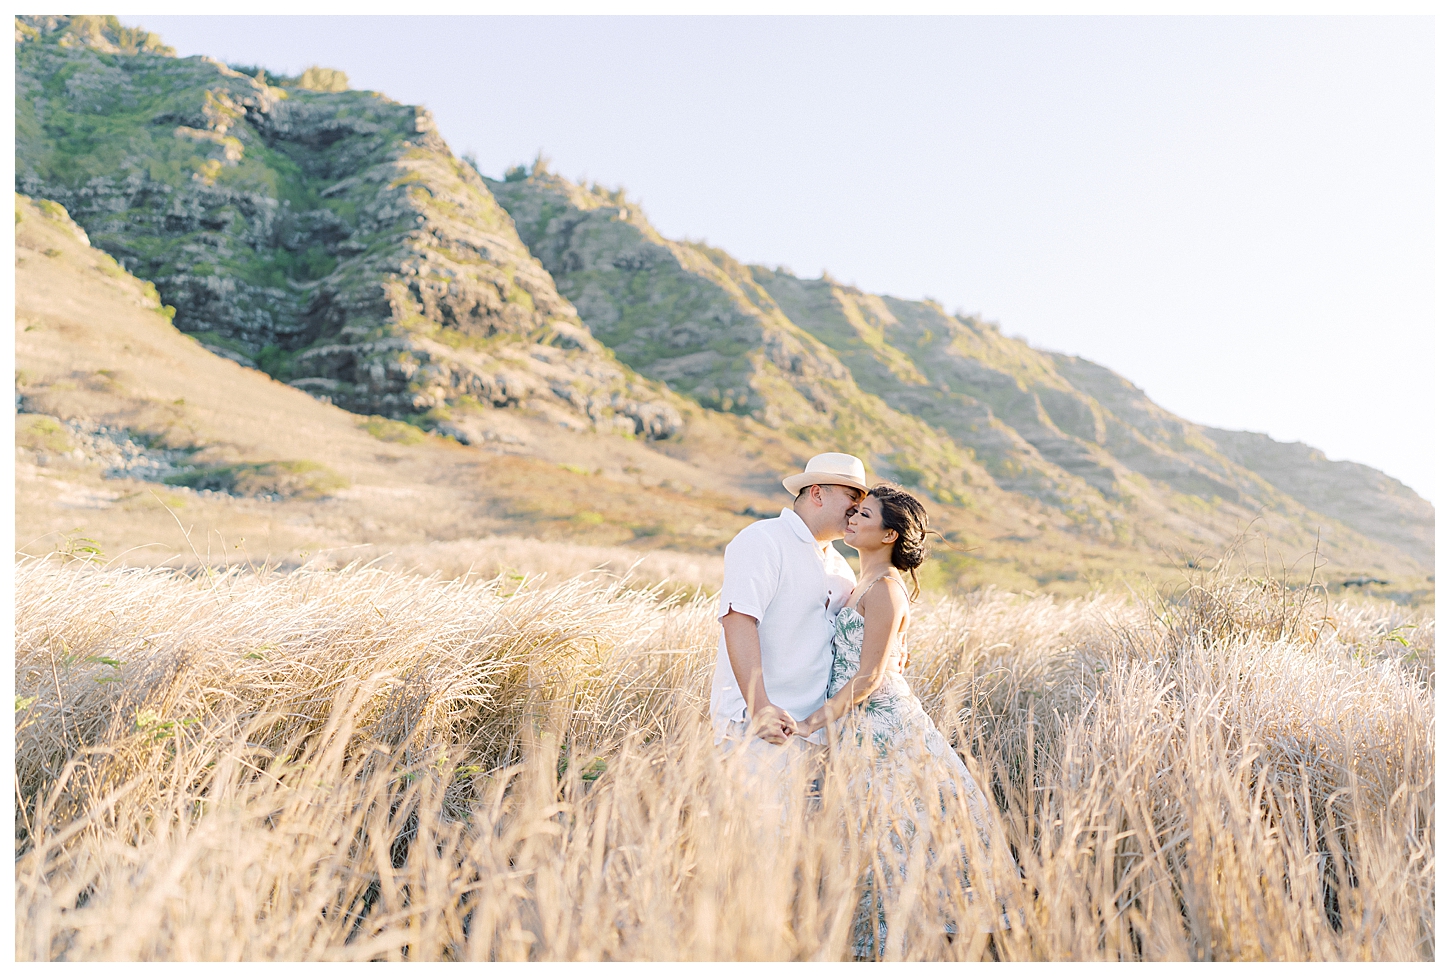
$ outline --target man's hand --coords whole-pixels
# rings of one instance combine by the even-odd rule
[[[783,745],[791,735],[795,735],[798,731],[797,723],[786,711],[768,702],[756,712],[752,718],[752,731],[755,736],[774,745]]]

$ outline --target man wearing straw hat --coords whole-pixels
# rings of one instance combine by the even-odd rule
[[[855,587],[854,571],[830,543],[844,536],[847,519],[867,491],[863,461],[853,455],[831,452],[812,456],[802,472],[785,478],[782,484],[795,498],[794,505],[783,508],[779,517],[758,521],[742,529],[727,547],[718,615],[722,629],[710,704],[717,742],[742,755],[750,772],[784,774],[796,760],[816,758],[824,743],[824,729],[807,738],[798,733],[797,724],[824,703],[831,664],[834,617]]]

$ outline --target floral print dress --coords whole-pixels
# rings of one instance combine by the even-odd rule
[[[891,662],[877,690],[839,721],[837,742],[846,747],[870,748],[872,755],[871,789],[898,814],[893,819],[903,830],[891,830],[886,840],[896,854],[894,872],[887,871],[883,887],[875,884],[876,869],[867,871],[854,929],[853,950],[858,959],[880,957],[888,946],[883,896],[892,886],[891,874],[904,879],[916,831],[911,815],[901,819],[902,803],[923,767],[935,767],[943,797],[962,795],[984,845],[990,847],[1001,834],[989,823],[989,802],[961,759],[936,727],[905,680],[897,662]],[[864,618],[854,606],[846,606],[836,615],[832,664],[826,697],[837,695],[860,669],[865,627]],[[917,816],[927,815],[925,800],[917,796],[912,803]],[[949,921],[944,924],[947,932],[955,932],[955,925]],[[928,855],[928,863],[937,861],[934,851]],[[965,879],[965,850],[963,845],[963,875]],[[906,649],[901,637],[901,653]]]

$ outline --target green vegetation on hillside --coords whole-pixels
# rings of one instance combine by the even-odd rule
[[[167,484],[180,485],[199,490],[220,491],[231,495],[267,497],[281,499],[292,498],[311,499],[324,498],[335,490],[347,487],[348,480],[327,466],[314,461],[293,460],[200,467],[193,471],[164,478]]]

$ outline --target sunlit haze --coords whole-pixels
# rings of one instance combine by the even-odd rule
[[[625,186],[665,236],[707,240],[741,259],[907,298],[935,297],[948,309],[980,314],[1035,346],[1082,355],[1120,372],[1169,410],[1200,424],[1260,431],[1382,469],[1433,500],[1433,21],[1429,18],[548,18],[159,16],[122,19],[157,32],[183,56],[202,54],[293,75],[313,63],[346,71],[353,86],[430,107],[455,153],[471,152],[490,177],[543,151],[563,176]]]

